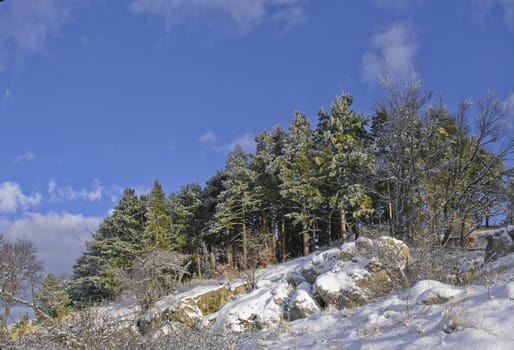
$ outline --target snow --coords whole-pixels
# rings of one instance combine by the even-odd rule
[[[349,310],[333,311],[289,323],[288,332],[284,335],[273,336],[272,331],[264,331],[241,348],[247,350],[259,348],[274,349],[450,349],[454,350],[485,349],[512,349],[514,342],[514,281],[491,286],[477,285],[457,287],[434,281],[421,281],[403,293],[395,294],[358,308]],[[443,304],[426,305],[416,300],[422,300],[432,295],[443,296],[451,299]]]
[[[367,241],[361,239],[357,244],[350,242],[338,248],[315,252],[310,255],[257,271],[256,288],[247,294],[238,296],[219,310],[209,315],[202,315],[200,310],[190,318],[200,318],[195,326],[214,333],[241,332],[249,329],[257,332],[252,339],[243,344],[242,349],[334,349],[443,349],[460,350],[483,349],[514,349],[514,253],[480,266],[476,261],[483,261],[483,252],[471,252],[462,258],[462,271],[475,272],[471,284],[456,286],[433,280],[419,281],[410,288],[372,300],[356,282],[367,279],[372,273],[370,266],[377,262],[375,257],[358,255]],[[233,290],[244,282],[226,280],[203,284],[165,297],[154,304],[149,314],[157,315],[177,307],[208,292],[223,288]],[[141,309],[134,301],[106,306],[99,309],[126,327],[133,325],[136,318],[141,316]],[[366,301],[364,305],[351,308],[335,309],[341,305],[324,300],[332,294],[336,299],[343,290]],[[172,324],[166,322],[155,335],[164,338],[175,331]]]
[[[280,282],[272,287],[268,286],[267,288],[257,289],[246,295],[242,296],[224,307],[209,318],[216,318],[213,329],[218,332],[222,332],[227,330],[235,332],[241,332],[245,329],[252,328],[258,329],[275,324],[283,319],[284,310],[283,307],[288,296],[288,284],[284,282]]]

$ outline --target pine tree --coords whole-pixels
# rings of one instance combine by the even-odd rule
[[[322,192],[328,213],[327,229],[331,240],[332,217],[336,209],[339,213],[340,220],[341,240],[346,241],[348,225],[347,214],[351,212],[355,223],[354,230],[357,238],[358,221],[362,217],[372,215],[372,202],[368,192],[365,179],[374,171],[374,162],[370,149],[370,138],[366,130],[366,121],[363,116],[350,109],[353,99],[349,94],[337,97],[332,106],[330,115],[322,108],[319,113],[319,122],[314,133],[316,146],[316,153],[314,159],[318,167],[317,184]]]
[[[318,188],[313,184],[314,174],[314,165],[312,157],[313,146],[312,133],[310,126],[310,122],[304,114],[297,112],[290,127],[288,137],[284,149],[284,164],[281,174],[282,179],[281,190],[281,195],[286,198],[290,206],[286,216],[292,219],[294,223],[300,226],[302,252],[304,256],[310,254],[310,247],[314,224],[317,219],[314,215],[315,209],[320,205],[321,199]]]
[[[143,253],[146,244],[143,236],[145,224],[144,209],[136,195],[134,189],[125,189],[122,198],[114,209],[112,214],[101,223],[97,231],[92,236],[93,240],[86,243],[86,251],[77,260],[74,266],[73,279],[69,292],[75,305],[79,306],[85,304],[112,298],[117,292],[121,284],[117,271],[129,271],[135,258]]]
[[[248,236],[250,233],[250,219],[256,207],[257,203],[256,191],[254,187],[255,181],[255,173],[250,169],[249,162],[249,155],[239,146],[237,146],[229,155],[225,171],[227,177],[223,184],[224,189],[219,195],[219,199],[214,216],[214,221],[210,231],[224,234],[227,245],[227,249],[228,263],[231,264],[232,258],[233,244],[240,240],[242,249],[241,266],[246,269],[248,258]]]
[[[176,248],[178,244],[178,237],[171,234],[171,220],[168,214],[166,196],[159,182],[155,180],[152,190],[149,195],[145,215],[145,225],[144,234],[145,240],[153,250],[155,248],[163,250],[168,250],[172,248]]]
[[[72,301],[65,289],[64,281],[59,279],[53,274],[50,272],[42,282],[42,286],[37,294],[37,299],[40,309],[53,318],[62,318],[71,307]]]
[[[192,254],[196,263],[198,276],[201,276],[202,272],[201,260],[200,258],[202,245],[201,241],[202,217],[202,189],[200,185],[196,184],[189,184],[182,187],[177,194],[170,194],[168,203],[171,222],[171,231],[182,251],[188,254]]]

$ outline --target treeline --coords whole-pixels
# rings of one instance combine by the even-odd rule
[[[225,167],[209,179],[204,186],[189,184],[167,197],[156,180],[151,193],[137,197],[133,189],[126,189],[121,200],[87,244],[87,250],[76,262],[70,294],[75,302],[111,298],[122,291],[136,271],[154,271],[144,267],[150,260],[156,267],[166,254],[174,257],[156,279],[161,281],[165,274],[177,281],[188,275],[213,276],[222,268],[244,269],[308,254],[319,245],[326,245],[336,240],[345,241],[350,233],[357,237],[363,226],[380,226],[393,236],[412,242],[422,238],[424,242],[442,245],[456,237],[463,245],[470,233],[481,225],[484,219],[496,214],[510,201],[511,173],[505,162],[513,150],[514,142],[505,135],[508,111],[504,103],[490,95],[477,103],[472,116],[469,102],[463,101],[456,113],[449,113],[443,102],[431,103],[431,95],[417,82],[401,92],[387,86],[385,98],[377,104],[374,115],[368,118],[352,109],[353,96],[345,94],[336,98],[329,111],[321,110],[314,128],[306,115],[296,112],[287,131],[277,126],[256,136],[256,152],[251,155],[238,146],[229,155]]]

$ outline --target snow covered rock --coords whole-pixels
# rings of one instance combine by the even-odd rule
[[[365,290],[359,287],[356,283],[369,278],[370,274],[366,268],[364,263],[350,262],[337,264],[337,268],[318,277],[314,285],[314,290],[326,305],[332,305],[340,309],[345,308],[350,308],[362,305],[366,302],[367,298]]]
[[[331,270],[335,266],[341,255],[341,249],[335,248],[319,253],[321,254],[314,254],[312,258],[309,262],[305,264],[302,270],[302,275],[306,281],[312,284],[315,282],[317,277],[322,274]]]
[[[159,325],[168,321],[176,322],[187,326],[188,327],[193,327],[202,322],[204,317],[215,312],[231,301],[234,295],[238,294],[241,284],[234,284],[236,285],[218,284],[201,285],[193,288],[186,292],[164,297],[159,300],[143,315],[136,322],[141,332],[144,333],[159,326]]]
[[[327,251],[325,255],[317,255],[312,262],[304,267],[303,274],[308,282],[315,274],[311,271],[315,271],[318,275],[314,284],[314,292],[318,294],[323,303],[327,305],[332,305],[338,308],[351,308],[362,305],[374,299],[378,296],[391,292],[397,284],[402,282],[402,272],[410,258],[410,251],[407,245],[403,242],[390,237],[381,237],[374,240],[360,237],[357,241],[344,244],[337,254],[331,250]]]
[[[411,298],[415,299],[417,304],[426,305],[436,305],[443,304],[461,295],[464,292],[460,288],[442,283],[438,281],[428,280],[424,280],[415,284],[410,290],[409,294]]]
[[[374,240],[362,237],[355,241],[355,245],[359,253],[365,256],[376,258],[382,264],[394,269],[403,270],[411,258],[410,249],[404,242],[388,236],[382,236]]]
[[[319,305],[317,303],[313,298],[311,294],[311,286],[307,283],[303,283],[302,285],[298,286],[297,290],[294,291],[288,304],[289,306],[289,320],[292,321],[308,317],[314,314],[318,314],[321,310]]]
[[[284,320],[284,308],[287,302],[289,290],[289,286],[287,282],[279,282],[273,287],[269,287],[255,290],[238,298],[228,305],[220,310],[214,315],[215,319],[213,327],[215,330],[222,331],[242,332],[245,330],[257,330],[266,328]]]
[[[514,243],[513,238],[514,234],[514,230],[509,230],[510,227],[504,229],[490,233],[486,237],[487,243],[485,256],[484,260],[486,263],[495,260],[500,257],[508,255],[514,252]]]

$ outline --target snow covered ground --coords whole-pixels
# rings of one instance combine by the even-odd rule
[[[433,280],[422,280],[407,289],[401,287],[401,280],[394,280],[394,274],[402,271],[411,257],[409,250],[404,243],[389,237],[381,237],[375,240],[363,238],[342,246],[321,251],[258,271],[256,288],[245,295],[234,292],[245,280],[226,279],[186,286],[175,294],[164,297],[155,303],[149,312],[143,313],[139,305],[133,302],[117,303],[95,308],[94,331],[102,335],[110,327],[115,330],[132,329],[140,344],[162,344],[156,348],[182,349],[239,348],[246,350],[263,349],[445,349],[457,350],[486,349],[514,349],[514,253],[483,265],[484,251],[445,250],[435,257],[437,264],[452,267],[448,279],[464,285],[456,286]],[[154,322],[152,330],[143,340],[136,326],[143,320]],[[220,309],[202,308],[200,300],[217,301],[221,295],[226,298]],[[49,340],[50,348],[61,348],[50,333],[44,333]],[[15,343],[13,349],[33,348]],[[177,326],[177,314],[184,324]],[[63,332],[69,330],[69,325],[63,324]],[[196,340],[204,341],[200,348]]]
[[[242,349],[425,349],[450,349],[454,350],[487,349],[514,349],[514,253],[485,266],[477,276],[478,284],[458,287],[431,280],[420,281],[408,290],[388,296],[357,308],[339,310],[329,309],[311,317],[290,322],[282,322],[262,331],[249,341],[243,345]]]

